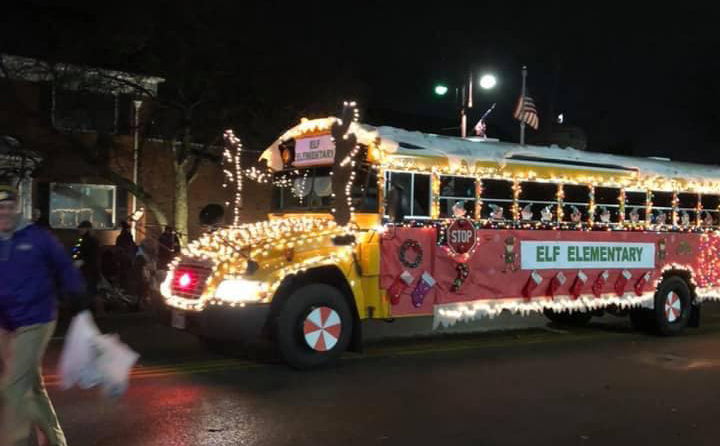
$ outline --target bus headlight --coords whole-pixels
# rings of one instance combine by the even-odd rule
[[[228,279],[222,281],[216,289],[214,297],[223,301],[231,303],[242,303],[257,302],[264,298],[266,294],[264,282],[241,279]]]

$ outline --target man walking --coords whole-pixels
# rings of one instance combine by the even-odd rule
[[[32,224],[19,215],[16,190],[7,186],[0,186],[0,352],[3,364],[3,373],[0,389],[3,402],[3,414],[0,426],[0,446],[14,446],[27,444],[31,428],[36,427],[42,432],[50,445],[66,446],[66,440],[44,386],[41,371],[41,365],[45,350],[55,328],[57,314],[56,303],[57,292],[62,291],[73,297],[76,310],[87,306],[84,283],[80,274],[63,248],[47,231]]]

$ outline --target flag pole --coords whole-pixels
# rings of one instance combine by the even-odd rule
[[[527,67],[523,65],[522,70],[522,80],[521,99],[520,122],[520,144],[525,146],[525,122],[523,118],[525,109],[526,87]]]

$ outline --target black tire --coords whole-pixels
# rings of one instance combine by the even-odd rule
[[[655,332],[663,336],[671,336],[679,334],[687,325],[690,318],[691,308],[691,297],[689,289],[685,281],[681,277],[673,276],[663,280],[657,289],[655,294],[653,315]],[[676,306],[674,311],[668,309],[665,305],[675,301],[674,295],[679,301],[679,308]]]
[[[292,368],[305,369],[321,366],[336,361],[347,348],[351,340],[353,328],[353,317],[344,295],[334,287],[323,284],[311,284],[293,291],[284,304],[279,313],[276,326],[275,340],[281,356]],[[310,346],[306,340],[304,332],[305,321],[312,312],[320,307],[326,307],[336,312],[340,321],[340,333],[334,346],[325,351],[319,351]]]
[[[578,327],[586,325],[591,319],[593,315],[591,312],[578,312],[576,311],[571,313],[567,312],[556,312],[550,309],[545,309],[544,314],[550,321],[558,325],[567,326]]]

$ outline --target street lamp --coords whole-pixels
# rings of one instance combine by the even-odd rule
[[[480,83],[481,88],[487,90],[491,89],[495,87],[497,83],[497,80],[495,76],[491,74],[484,74],[480,79],[479,83]]]
[[[461,101],[461,121],[460,125],[461,131],[461,137],[467,137],[467,114],[466,110],[472,108],[473,104],[473,77],[472,72],[469,75],[468,82],[460,87],[456,87],[456,94],[459,94]],[[484,90],[489,90],[494,88],[497,83],[497,78],[492,74],[486,73],[481,76],[479,80],[479,86]],[[443,84],[436,84],[434,91],[437,96],[444,96],[449,90],[447,86]]]

